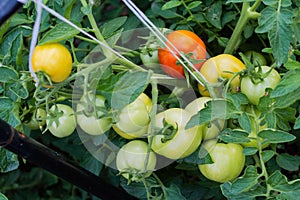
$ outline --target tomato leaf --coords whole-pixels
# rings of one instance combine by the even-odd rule
[[[228,128],[221,132],[219,139],[220,139],[225,142],[230,143],[245,143],[250,142],[250,139],[248,137],[249,133],[243,130],[234,129],[234,130]]]
[[[245,112],[241,114],[241,116],[240,114],[238,118],[238,122],[242,129],[244,129],[246,132],[250,133],[251,131],[251,124],[249,116]]]
[[[258,134],[258,136],[264,139],[263,144],[268,143],[281,143],[293,141],[296,137],[294,135],[290,134],[287,132],[279,130],[273,129],[267,129],[260,131]]]
[[[100,30],[104,38],[106,39],[112,36],[117,30],[121,28],[122,25],[126,22],[127,18],[126,16],[121,16],[123,17],[118,17],[106,22],[106,23],[103,24],[100,28]]]
[[[259,26],[254,30],[258,33],[265,33],[267,32],[271,47],[273,51],[272,52],[276,62],[276,65],[279,66],[287,61],[289,48],[290,48],[290,42],[292,39],[292,29],[291,27],[293,14],[289,8],[281,7],[281,4],[279,9],[275,8],[277,7],[268,6],[261,11],[261,16],[258,20]]]
[[[171,184],[169,187],[165,187],[164,189],[166,193],[166,194],[164,199],[167,200],[171,200],[175,199],[182,200],[186,200],[186,199],[182,194],[179,188],[175,184]]]
[[[254,147],[245,147],[243,150],[243,154],[248,155],[253,155],[257,153],[258,149]]]
[[[206,107],[199,112],[190,119],[185,128],[186,129],[191,128],[195,126],[210,122],[211,121],[215,119],[222,119],[237,118],[240,113],[231,101],[224,99],[215,99],[217,100],[210,101],[208,102]]]
[[[190,155],[182,159],[178,160],[178,162],[183,162],[196,165],[205,164],[209,164],[213,163],[213,162],[207,150],[201,146],[199,148]]]
[[[262,186],[257,185],[258,183],[258,179],[259,175],[256,168],[251,165],[247,167],[243,176],[235,180],[233,183],[227,182],[221,185],[221,188],[223,195],[229,199],[235,199],[252,200],[256,199],[255,197],[263,195],[265,190]],[[255,188],[254,191],[250,189]]]
[[[282,168],[289,171],[297,171],[299,169],[300,163],[300,156],[293,156],[286,153],[282,153],[277,155],[276,160],[277,164]]]
[[[282,174],[281,173],[281,172],[277,170],[272,174],[269,177],[267,181],[267,185],[268,183],[272,188],[274,190],[280,193],[276,195],[277,200],[278,199],[294,199],[300,196],[300,179],[297,179],[293,181],[288,182],[287,177]]]
[[[19,76],[16,70],[13,69],[5,66],[1,66],[0,69],[0,79],[2,83],[16,82],[14,81],[18,80]]]
[[[162,8],[160,9],[165,10],[177,7],[181,5],[183,3],[181,1],[177,0],[173,0],[166,2],[162,7]]]
[[[65,23],[58,23],[54,28],[50,30],[46,33],[45,34],[39,42],[39,45],[47,43],[51,43],[63,41],[73,37],[79,33],[80,32],[76,29]]]
[[[134,72],[128,71],[120,77],[114,85],[111,96],[111,107],[115,109],[121,109],[127,105],[135,100],[145,89],[149,83],[150,81],[150,72],[144,72],[138,71]]]
[[[219,29],[223,28],[222,27],[221,21],[222,9],[222,1],[216,1],[207,9],[206,16],[207,20],[214,26]]]
[[[0,118],[8,123],[15,128],[19,130],[23,130],[21,128],[21,122],[19,116],[19,104],[14,102],[10,99],[6,97],[0,97]]]
[[[271,94],[271,98],[273,98],[280,97],[295,91],[296,90],[300,88],[299,75],[300,77],[300,69],[297,69],[289,71],[282,77],[282,79],[279,83],[274,89]]]
[[[272,150],[266,150],[262,151],[262,158],[265,163],[271,159],[275,154],[276,153]]]
[[[18,157],[17,155],[3,148],[0,148],[0,172],[2,173],[6,173],[14,170],[18,168],[19,164]]]

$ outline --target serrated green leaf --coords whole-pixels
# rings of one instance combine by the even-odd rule
[[[297,60],[288,59],[288,60],[284,65],[285,68],[292,71],[292,70],[296,70],[298,69],[299,71],[300,67],[300,62],[296,61]],[[299,32],[300,34],[300,30],[299,28]],[[299,36],[299,40],[300,42],[300,38]]]
[[[180,190],[177,185],[173,184],[172,184],[168,187],[166,187],[164,188],[166,192],[164,199],[167,200],[175,200],[173,199],[180,200],[186,200],[186,199],[182,194]]]
[[[251,133],[251,124],[250,119],[248,115],[248,114],[245,113],[247,112],[244,112],[240,115],[239,115],[238,119],[237,117],[240,126],[242,126],[240,127],[246,131],[246,132]]]
[[[293,92],[299,88],[300,88],[299,75],[300,77],[300,69],[295,69],[297,70],[292,70],[287,72],[282,78],[278,85],[275,87],[270,96],[272,98],[274,98],[286,95],[287,94]]]
[[[286,153],[282,153],[284,154],[278,154],[276,158],[277,164],[282,168],[289,171],[297,171],[299,169],[300,163],[300,156],[295,155],[295,156],[290,155]]]
[[[63,41],[73,37],[79,33],[81,32],[65,23],[59,23],[52,29],[45,33],[45,34],[39,42],[39,45],[47,43],[51,43]]]
[[[283,131],[274,129],[267,129],[260,131],[258,134],[258,136],[264,139],[264,142],[262,143],[281,143],[293,141],[296,137],[293,135]]]
[[[16,95],[18,97],[22,99],[26,99],[29,95],[27,88],[23,87],[25,86],[19,82],[15,82],[6,86],[9,88],[9,91]]]
[[[257,185],[259,176],[255,167],[251,165],[247,167],[243,176],[235,180],[233,183],[227,182],[221,185],[221,188],[223,195],[229,199],[238,199],[249,200],[253,200],[256,198],[255,197],[263,195],[265,191],[261,186]]]
[[[209,154],[206,149],[201,146],[199,148],[190,155],[180,160],[186,163],[197,165],[204,164],[209,164],[213,163],[213,162]]]
[[[258,149],[254,147],[245,147],[243,150],[243,154],[247,156],[248,155],[253,155],[257,153]]]
[[[261,15],[258,21],[260,25],[254,30],[258,33],[263,33],[267,32],[272,50],[272,52],[276,62],[276,65],[279,66],[287,61],[288,57],[288,53],[290,46],[290,42],[292,39],[292,29],[291,27],[293,14],[290,9],[286,8],[282,8],[278,10],[274,7],[268,6],[262,10]]]
[[[14,81],[18,80],[19,76],[17,71],[11,68],[5,66],[1,66],[0,69],[0,79],[2,83],[14,82]]]
[[[223,28],[222,27],[221,19],[222,11],[222,1],[216,1],[207,9],[206,13],[206,17],[208,21],[209,22],[214,26],[219,29]]]
[[[231,101],[223,99],[215,99],[217,100],[210,101],[208,102],[206,107],[199,112],[190,119],[185,128],[187,129],[199,125],[210,122],[211,121],[215,119],[222,119],[237,118],[239,113]]]
[[[121,16],[123,17],[118,17],[104,23],[100,28],[100,30],[102,34],[105,39],[111,37],[117,30],[121,28],[122,24],[123,26],[127,20],[127,16]]]
[[[265,163],[271,159],[275,154],[275,152],[271,150],[264,150],[262,153],[262,158]]]
[[[276,195],[276,198],[281,199],[289,199],[294,200],[298,199],[298,198],[300,194],[300,179],[297,179],[293,181],[289,182],[288,183],[287,177],[280,173],[282,172],[279,171],[275,171],[269,178],[267,182],[272,188],[274,190],[280,193]]]
[[[229,143],[245,143],[250,142],[250,139],[248,137],[249,133],[243,130],[234,129],[234,130],[228,128],[221,132],[221,133],[219,137],[222,141]]]
[[[150,81],[150,73],[148,72],[140,72],[142,71],[131,72],[129,71],[119,78],[118,80],[114,85],[114,87],[112,91],[111,100],[111,107],[114,109],[121,109],[127,105],[135,100],[145,89],[149,83]]]
[[[0,192],[0,200],[8,200],[8,199],[4,194]]]
[[[162,7],[161,9],[164,10],[166,10],[180,6],[182,3],[181,1],[177,0],[173,0],[166,2]]]

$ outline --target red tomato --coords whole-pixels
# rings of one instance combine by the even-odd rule
[[[194,67],[198,70],[200,69],[206,57],[206,47],[203,41],[194,33],[190,31],[184,30],[178,30],[172,32],[167,35],[167,39],[181,52],[185,54],[194,65]],[[173,54],[169,51],[167,47],[163,48],[158,48],[158,54],[159,62],[164,72],[173,77],[178,78],[184,78],[184,68],[178,61]],[[172,44],[167,44],[172,50]],[[181,56],[177,53],[173,52],[179,57]]]

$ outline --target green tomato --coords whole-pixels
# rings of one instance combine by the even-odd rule
[[[142,62],[147,68],[152,69],[156,69],[160,68],[158,56],[158,46],[155,44],[151,44],[141,50],[140,57]]]
[[[126,144],[118,151],[116,159],[116,164],[117,168],[126,179],[129,179],[133,181],[139,181],[142,177],[146,177],[150,176],[155,169],[156,163],[156,154],[151,150],[150,150],[146,168],[145,163],[147,158],[148,150],[148,145],[146,142],[139,140],[132,140]]]
[[[48,112],[48,117],[46,121],[47,127],[52,134],[57,137],[61,138],[66,137],[72,134],[74,131],[76,127],[76,122],[74,110],[69,106],[64,104],[55,104],[57,105],[53,105],[50,109],[50,115]]]
[[[233,143],[223,144],[225,143],[217,143],[217,140],[210,140],[203,144],[203,146],[208,152],[213,162],[212,164],[206,164],[198,165],[199,169],[204,176],[209,179],[218,182],[222,183],[233,180],[239,176],[242,171],[244,167],[245,161],[245,156],[243,153],[243,148],[241,145]]]
[[[151,99],[145,94],[143,92],[138,98],[131,103],[126,106],[118,113],[117,117],[116,117],[118,121],[112,126],[115,131],[121,136],[127,139],[132,139],[141,137],[145,136],[148,130],[148,126],[150,122],[149,112],[150,112],[152,105]]]
[[[250,103],[254,105],[258,105],[259,103],[260,98],[264,96],[265,94],[265,90],[268,88],[274,89],[277,85],[280,82],[281,78],[278,72],[274,69],[272,69],[270,73],[266,74],[271,68],[267,66],[261,66],[263,74],[267,75],[264,79],[255,84],[249,76],[242,77],[241,84],[241,92],[246,95]],[[254,70],[258,71],[258,67]]]
[[[111,128],[111,124],[112,120],[110,117],[105,117],[102,115],[106,114],[102,112],[101,109],[105,109],[105,97],[98,95],[94,96],[95,100],[94,99],[94,103],[89,100],[93,98],[93,95],[89,94],[87,98],[84,96],[80,99],[80,103],[77,106],[77,122],[80,128],[85,132],[91,135],[99,135],[103,134]],[[99,109],[95,111],[94,109]]]
[[[27,122],[25,122],[25,125],[32,130],[37,130],[42,128],[46,123],[46,122],[45,118],[47,114],[45,110],[41,108],[37,108],[34,112],[32,116],[31,115],[31,119]]]
[[[176,159],[183,158],[193,153],[197,149],[200,144],[202,140],[202,127],[196,126],[189,129],[185,129],[186,124],[191,119],[191,114],[184,109],[176,108],[172,108],[156,114],[154,124],[158,132],[165,129],[167,124],[172,127],[173,133],[174,134],[170,139],[170,136],[165,134],[155,134],[152,139],[153,139],[151,148],[152,148],[154,152],[170,159]]]
[[[207,124],[201,125],[199,126],[203,128],[203,140],[206,140],[216,138],[224,127],[225,120],[223,119],[217,119]],[[196,114],[205,107],[205,105],[207,102],[212,100],[212,98],[210,97],[200,97],[196,99],[188,104],[185,108],[192,116]]]

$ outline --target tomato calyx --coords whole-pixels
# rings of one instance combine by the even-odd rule
[[[165,142],[172,140],[176,134],[178,130],[178,125],[176,122],[175,125],[173,125],[167,122],[165,118],[163,120],[163,128],[158,131],[157,135],[161,135],[165,136],[161,138],[161,142],[163,143],[167,143]]]
[[[247,72],[242,76],[249,76],[250,80],[251,78],[252,83],[256,85],[264,81],[265,78],[268,77],[271,72],[274,68],[275,67],[270,67],[270,69],[266,72],[264,73],[262,69],[262,66],[258,66],[254,68],[249,68],[251,69],[245,71]]]

